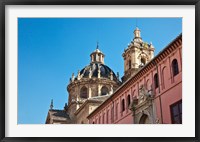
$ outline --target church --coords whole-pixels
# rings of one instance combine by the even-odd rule
[[[154,57],[154,46],[150,43],[145,42],[142,40],[140,28],[136,28],[134,31],[134,38],[122,54],[124,61],[124,75],[120,80],[119,73],[116,73],[104,63],[105,56],[98,46],[96,48],[90,55],[90,63],[82,69],[78,71],[77,75],[72,74],[70,81],[67,87],[68,95],[68,101],[62,110],[53,109],[53,99],[51,103],[47,116],[45,124],[182,124],[182,34],[181,34],[168,44],[159,54]]]

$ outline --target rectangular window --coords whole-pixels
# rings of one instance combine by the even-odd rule
[[[182,124],[182,100],[177,102],[176,103],[171,105],[170,107],[171,115],[172,124]]]

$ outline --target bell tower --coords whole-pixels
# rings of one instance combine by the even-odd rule
[[[133,33],[134,33],[134,37],[130,44],[127,45],[129,46],[125,49],[123,54],[122,55],[124,59],[124,75],[122,78],[123,83],[125,81],[135,74],[136,74],[138,70],[147,64],[154,56],[154,48],[151,42],[149,45],[148,43],[143,41],[141,37],[141,32],[137,26],[136,28]]]

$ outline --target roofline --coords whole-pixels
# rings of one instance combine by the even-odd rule
[[[49,111],[48,111],[46,119],[45,124],[47,124],[47,121],[50,116]]]
[[[111,96],[110,94],[110,97],[109,97],[98,107],[91,112],[87,117],[88,118],[96,111],[104,104],[110,100],[110,98],[113,98],[111,97],[115,96],[115,94],[129,82],[134,78],[148,66],[153,62],[155,62],[155,60],[169,48],[170,48],[173,43],[177,40],[182,37],[182,33],[179,34],[179,35],[166,46],[165,47],[165,48],[158,53],[155,57],[142,68],[133,76],[127,80],[116,90],[115,91]]]
[[[75,115],[79,113],[84,107],[87,103],[94,103],[92,102],[96,103],[94,102],[99,103],[97,102],[101,103],[104,101],[94,100],[86,100],[74,113]]]

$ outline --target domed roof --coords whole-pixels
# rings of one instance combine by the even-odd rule
[[[98,48],[96,49],[95,49],[93,53],[97,53],[95,52],[99,53],[102,53]]]
[[[100,70],[100,77],[102,78],[106,78],[110,79],[111,71],[113,75],[113,79],[114,81],[118,81],[118,80],[114,72],[107,66],[101,63],[97,63],[98,62],[94,63],[89,63],[91,64],[87,66],[80,71],[80,76],[83,78],[89,78],[90,71],[91,73],[91,77],[96,77],[97,79],[98,75],[98,67]]]

